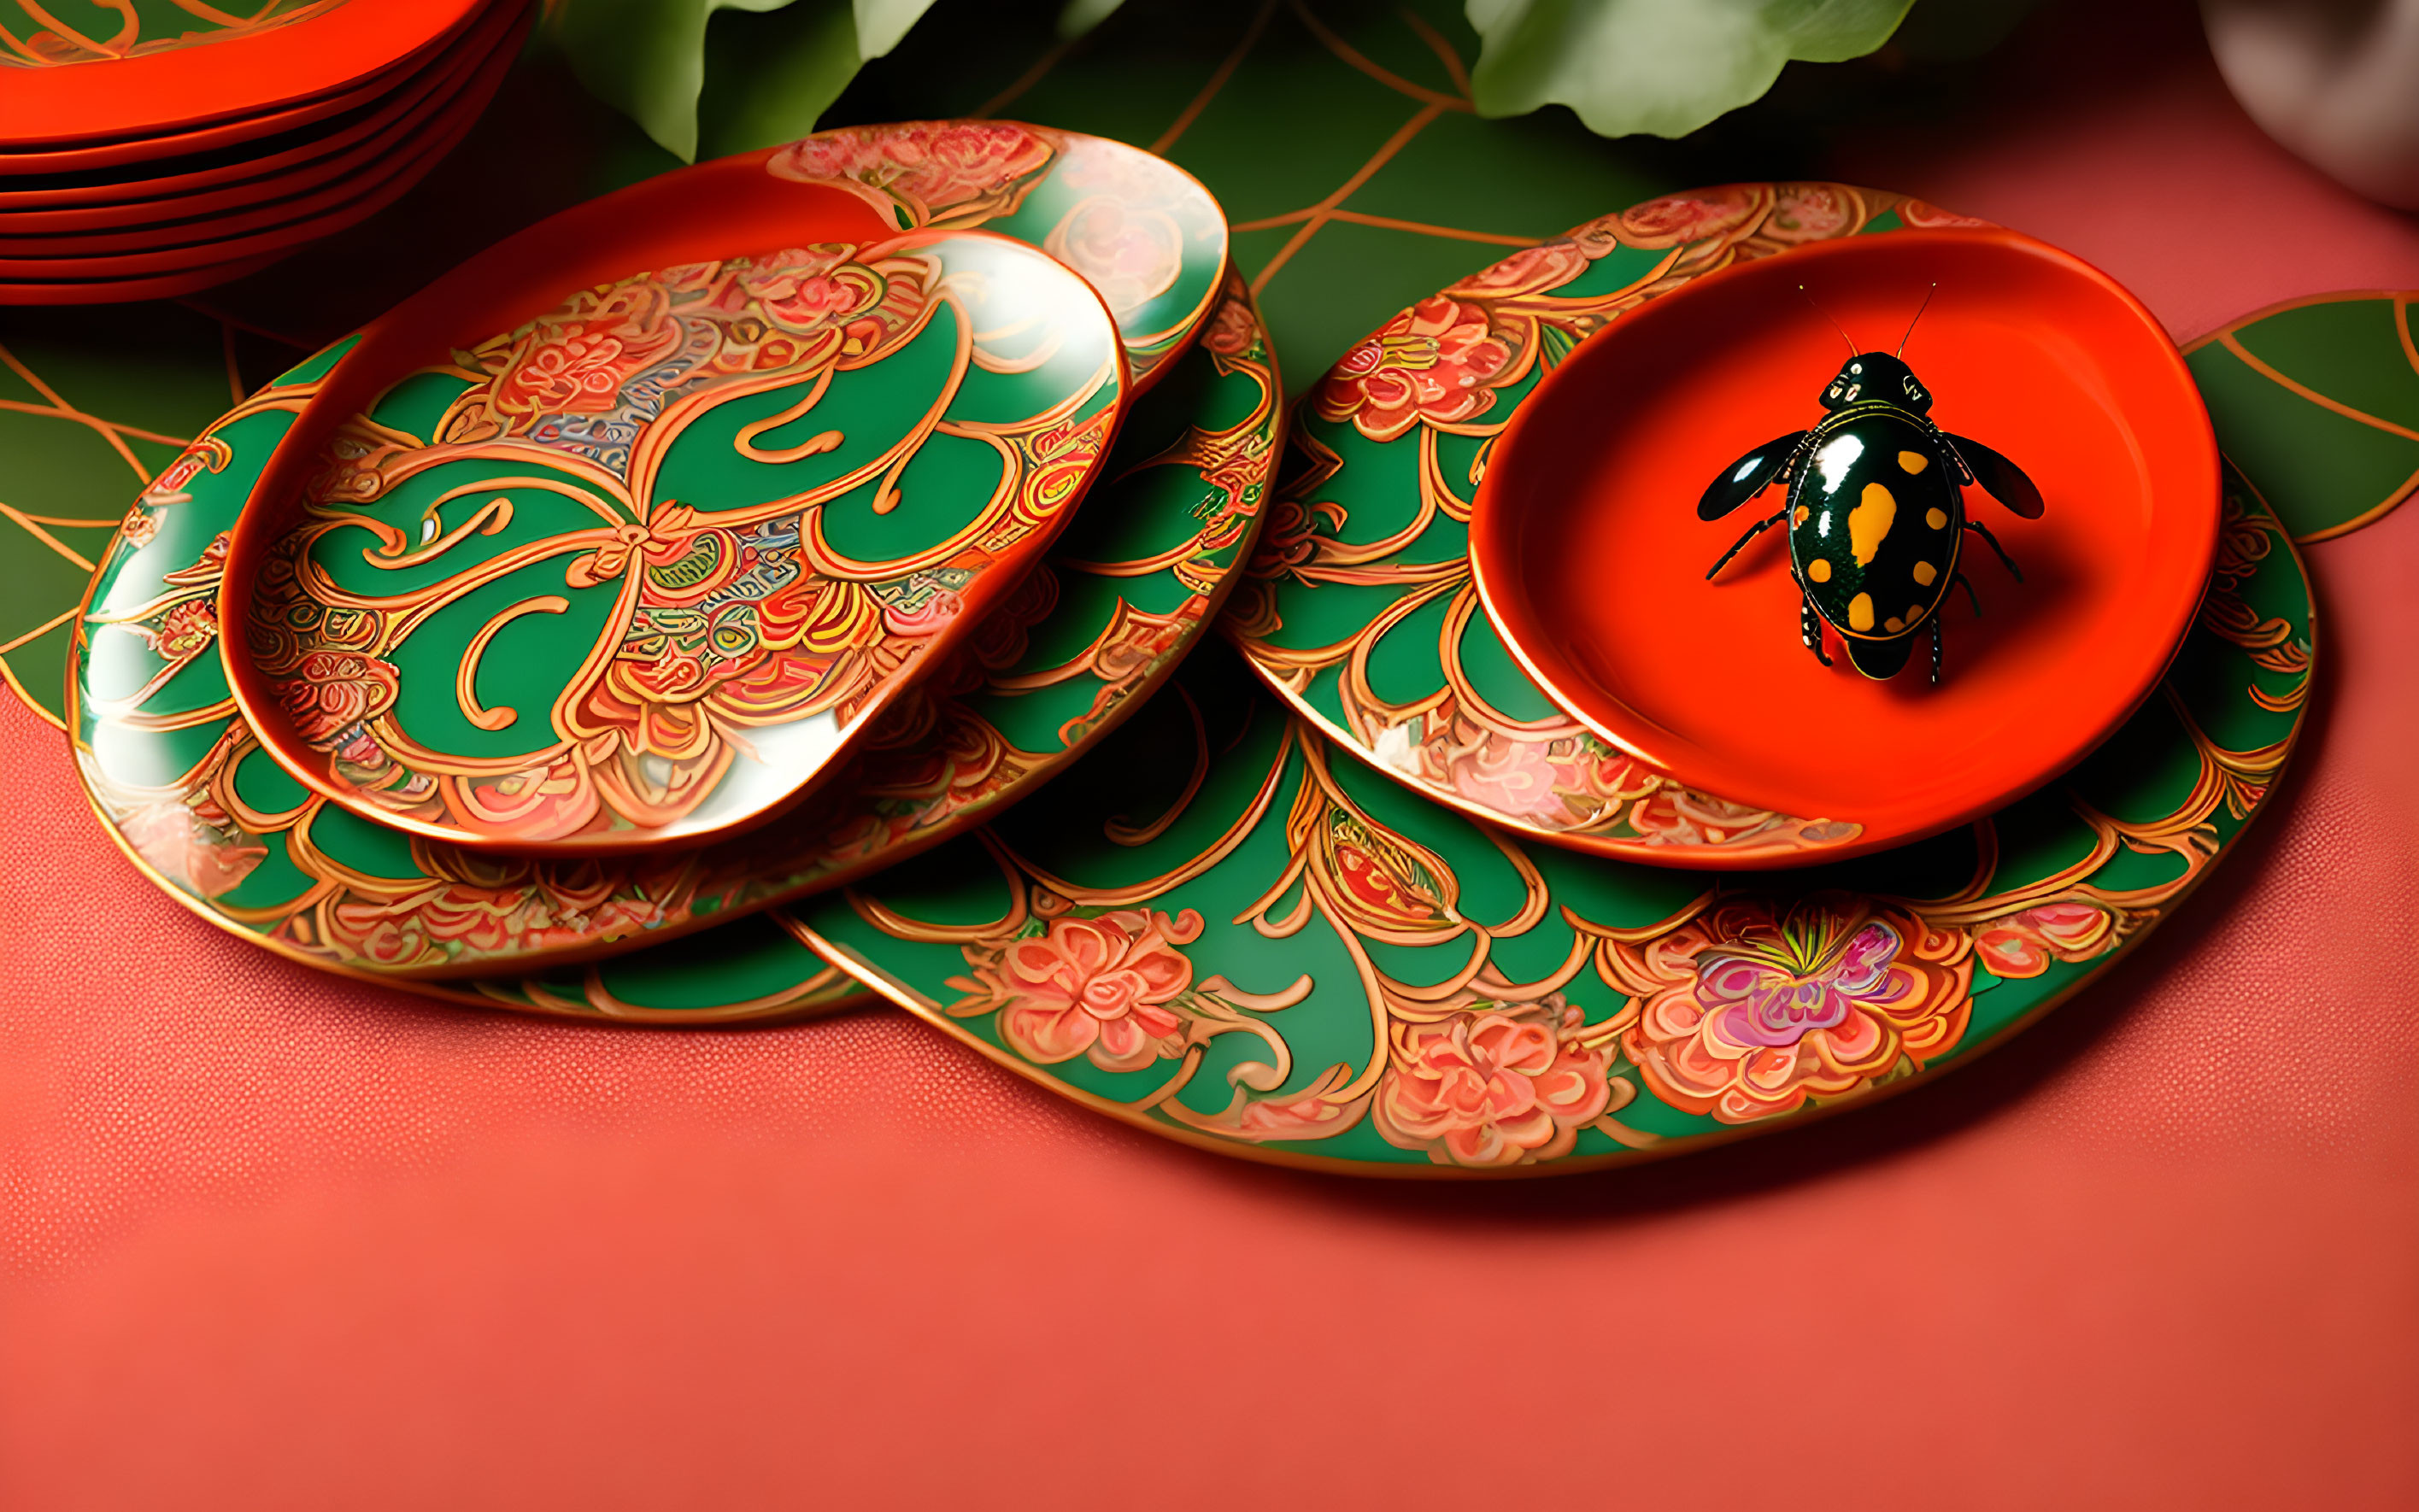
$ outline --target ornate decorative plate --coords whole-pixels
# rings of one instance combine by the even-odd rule
[[[1480,606],[1468,556],[1471,500],[1512,411],[1580,341],[1637,307],[1740,261],[1787,255],[1811,243],[1916,227],[1983,225],[1905,197],[1826,183],[1742,184],[1668,196],[1589,221],[1564,237],[1519,252],[1405,311],[1347,354],[1303,398],[1292,439],[1302,454],[1225,623],[1256,668],[1290,705],[1353,754],[1418,791],[1471,815],[1578,850],[1670,864],[1759,866],[1816,861],[1861,840],[1853,819],[1766,810],[1695,789],[1605,741],[1552,699],[1517,662]]]
[[[2206,588],[2218,524],[2218,461],[2206,411],[2176,346],[2148,310],[2107,276],[2057,250],[1998,228],[1955,228],[1810,242],[1786,256],[1737,263],[1631,311],[1588,340],[1521,398],[1485,466],[1469,527],[1471,563],[1485,609],[1519,664],[1561,705],[1612,745],[1689,791],[1720,794],[1733,808],[1821,815],[1857,832],[1831,848],[1841,856],[1903,844],[2003,807],[2086,756],[2151,694]],[[1887,359],[1904,329],[1909,367],[1948,442],[1885,419],[1813,433],[1850,351]],[[1809,490],[1770,488],[1709,524],[1697,500],[1749,455],[1810,434],[1831,435],[1805,465]],[[1959,452],[1988,472],[1989,448],[2017,458],[2018,481],[1997,484],[2039,518],[2024,518],[1980,485],[1958,488]],[[1878,653],[1903,663],[1894,679],[1860,676],[1850,660]],[[1674,850],[1684,863],[1741,864],[1720,847]],[[1809,618],[1826,581],[1835,595],[1831,622]]]
[[[1773,1129],[1914,1084],[2011,1034],[2094,978],[2202,880],[2264,803],[2292,748],[2311,679],[2313,627],[2306,577],[2273,514],[2228,470],[2220,551],[2204,609],[2156,697],[2062,781],[1966,828],[1857,862],[1728,880],[1539,846],[1471,821],[1377,775],[1215,652],[1193,658],[1166,695],[1038,799],[972,835],[793,910],[808,940],[923,1020],[1057,1093],[1151,1132],[1232,1154],[1374,1174],[1508,1174],[1586,1169]]]
[[[653,270],[589,281],[534,253],[547,238],[511,240],[380,321],[335,369],[287,445],[308,474],[281,488],[273,467],[231,542],[223,608],[247,638],[229,657],[232,692],[268,750],[299,779],[363,817],[414,835],[528,853],[603,851],[701,840],[756,824],[798,799],[877,714],[968,632],[1038,560],[1099,469],[1126,398],[1117,329],[1088,284],[1040,251],[985,232],[918,232],[871,244],[843,241],[804,191],[758,174],[741,181],[788,208],[781,240],[763,246],[745,206],[708,198],[705,169],[639,186],[619,210],[676,230],[677,248],[588,246],[588,261],[643,256]],[[486,308],[501,301],[521,317],[499,331]],[[593,225],[605,200],[559,217]]]
[[[1052,554],[958,656],[876,723],[858,769],[763,831],[704,848],[547,863],[485,856],[368,825],[295,783],[262,752],[231,702],[215,644],[225,542],[265,465],[343,349],[333,349],[281,378],[210,428],[136,505],[101,562],[71,651],[68,725],[95,809],[133,861],[172,896],[228,930],[325,970],[397,978],[487,971],[492,979],[424,988],[462,1000],[591,1016],[701,1019],[790,1016],[860,994],[822,968],[776,923],[733,918],[908,855],[1019,798],[1124,718],[1191,648],[1232,585],[1259,517],[1275,459],[1281,414],[1270,344],[1240,280],[1231,280],[1201,339],[1132,410],[1097,493]],[[583,969],[558,963],[688,935]]]
[[[269,0],[241,16],[193,0],[138,6],[79,0],[0,0],[0,144],[83,145],[97,140],[138,140],[219,122],[273,130],[276,113],[368,88],[391,88],[399,71],[419,65],[478,17],[487,0]]]

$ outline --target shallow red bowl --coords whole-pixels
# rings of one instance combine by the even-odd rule
[[[1806,247],[1784,260],[1731,267],[1638,309],[1577,348],[1520,407],[1499,445],[1472,507],[1471,560],[1485,605],[1514,653],[1554,698],[1608,740],[1699,789],[1751,807],[1862,824],[1861,851],[1906,842],[1991,812],[2072,765],[2117,727],[2154,687],[2194,616],[2212,563],[2219,511],[2217,451],[2204,406],[2174,344],[2142,304],[2107,276],[2056,248],[1997,228],[1905,232]],[[2030,474],[2048,504],[2042,519],[2021,521],[1978,487],[1965,489],[1967,515],[1992,528],[2026,573],[2020,585],[1970,536],[1959,561],[1986,611],[1976,620],[1960,591],[1943,604],[1944,682],[1928,685],[1924,645],[1896,680],[1870,681],[1849,669],[1835,639],[1828,670],[1802,647],[1785,530],[1769,529],[1710,583],[1705,572],[1750,524],[1781,507],[1778,488],[1710,524],[1694,508],[1708,483],[1758,444],[1820,420],[1819,394],[1847,356],[1826,313],[1865,350],[1890,349],[1934,282],[1939,287],[1904,356],[1935,396],[1934,421],[2000,451]]]

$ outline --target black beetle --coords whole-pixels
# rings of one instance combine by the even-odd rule
[[[1979,618],[1980,601],[1958,569],[1963,534],[1980,534],[2019,582],[2023,573],[1985,526],[1966,518],[1961,484],[1978,482],[2020,518],[2039,518],[2045,509],[2039,489],[2016,465],[1986,445],[1942,432],[1929,418],[1933,396],[1898,354],[1854,351],[1850,358],[1821,396],[1826,416],[1813,430],[1780,436],[1742,456],[1706,489],[1697,508],[1701,520],[1721,519],[1778,481],[1787,487],[1782,510],[1752,527],[1706,573],[1708,581],[1763,530],[1789,519],[1792,573],[1801,595],[1801,636],[1824,665],[1833,664],[1822,647],[1821,623],[1827,622],[1841,634],[1855,669],[1871,679],[1887,679],[1904,668],[1917,635],[1928,625],[1932,635],[1932,682],[1940,680],[1941,641],[1937,611],[1952,582],[1964,585]]]

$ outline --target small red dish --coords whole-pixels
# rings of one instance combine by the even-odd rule
[[[2042,242],[1996,228],[1903,232],[1805,247],[1785,259],[1738,265],[1635,310],[1578,347],[1522,405],[1499,444],[1472,506],[1471,561],[1485,606],[1514,653],[1552,696],[1602,736],[1702,791],[1758,808],[1861,824],[1857,852],[1915,841],[2004,805],[2083,758],[2150,693],[2189,625],[2211,570],[2219,512],[2218,456],[2206,410],[2174,344],[2139,300],[2096,268]],[[1968,516],[1990,527],[2026,573],[2018,584],[1970,537],[1959,561],[1986,610],[1977,620],[1959,592],[1941,610],[1947,653],[1941,685],[1929,686],[1921,652],[1897,679],[1878,682],[1818,663],[1802,645],[1785,529],[1767,530],[1711,582],[1705,573],[1749,525],[1781,506],[1777,488],[1717,523],[1700,521],[1694,505],[1709,482],[1758,444],[1819,421],[1821,392],[1846,358],[1835,319],[1860,351],[1891,349],[1934,283],[1939,286],[1904,355],[1935,396],[1934,421],[2000,451],[2028,472],[2048,502],[2042,519],[2020,521],[1978,487],[1965,490]]]

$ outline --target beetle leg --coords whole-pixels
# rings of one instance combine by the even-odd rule
[[[1822,630],[1823,622],[1810,599],[1801,595],[1801,635],[1805,645],[1826,669],[1834,664],[1823,648]]]
[[[1967,520],[1964,527],[1980,535],[1992,548],[2011,576],[2020,584],[2024,574],[1987,527],[1977,521]]]
[[[1705,575],[1708,581],[1712,580],[1727,563],[1765,529],[1785,520],[1790,512],[1790,507],[1785,504],[1780,511],[1752,526],[1714,565]]]
[[[1931,623],[1931,684],[1936,688],[1941,680],[1942,660],[1942,634],[1938,615],[1934,615]]]
[[[1979,601],[1979,596],[1968,579],[1960,571],[1953,578],[1954,585],[1962,587],[1965,589],[1976,619],[1981,618],[1983,612]]]

